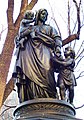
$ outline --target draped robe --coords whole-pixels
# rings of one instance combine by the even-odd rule
[[[33,98],[37,97],[37,95],[36,95],[37,93],[38,95],[38,97],[41,97],[40,94],[42,94],[42,91],[45,91],[46,94],[48,94],[48,97],[53,97],[55,98],[57,93],[56,88],[56,84],[55,80],[54,73],[53,69],[50,63],[50,58],[52,57],[53,53],[54,50],[58,42],[56,41],[61,41],[60,37],[58,35],[57,31],[55,29],[48,25],[41,25],[43,26],[36,25],[38,26],[34,26],[34,31],[37,31],[53,39],[47,39],[40,36],[40,39],[38,35],[36,35],[33,38],[28,35],[27,37],[27,41],[25,42],[24,47],[26,49],[20,49],[18,57],[17,61],[16,59],[15,69],[13,73],[13,77],[16,78],[18,78],[17,76],[19,76],[19,81],[18,79],[16,82],[16,83],[23,84],[28,84],[33,83],[33,85],[31,85],[31,88],[30,93],[28,93],[26,94],[31,94],[31,91],[35,93],[32,94]],[[25,88],[27,89],[30,87],[28,86]],[[34,89],[37,87],[39,87],[36,90]],[[45,95],[42,97],[46,97]],[[30,99],[32,99],[31,98],[27,98]],[[19,75],[17,74],[19,73]],[[35,84],[36,86],[34,86]],[[39,88],[40,86],[40,90]],[[29,92],[29,90],[27,91]],[[19,96],[20,98],[20,95]]]

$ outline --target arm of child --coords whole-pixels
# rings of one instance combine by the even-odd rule
[[[73,59],[66,60],[65,58],[65,60],[61,60],[56,58],[55,61],[59,64],[64,66],[68,66],[72,64],[73,60]]]

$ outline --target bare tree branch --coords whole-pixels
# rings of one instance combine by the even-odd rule
[[[14,0],[8,0],[8,4],[7,15],[8,25],[8,29],[9,29],[11,25],[12,28],[13,24],[13,16],[14,4]]]
[[[72,35],[74,31],[75,31],[77,23],[77,19],[75,23],[74,22],[74,27],[72,31]]]
[[[31,0],[31,1],[28,5],[28,0],[22,0],[22,5],[20,14],[21,13],[23,13],[27,10],[31,10],[35,5],[38,1],[39,0]]]
[[[11,108],[15,108],[16,106],[17,105],[12,106],[14,105],[9,106],[11,105],[2,104],[6,107]]]
[[[2,29],[0,33],[0,41],[1,39],[2,34],[6,29],[7,31],[7,28],[3,29],[3,25],[2,24]]]
[[[75,107],[75,109],[79,109],[83,107],[84,107],[84,104],[78,107]]]
[[[11,58],[14,46],[14,41],[13,43],[15,33],[17,32],[12,30],[14,30],[13,19],[13,12],[14,4],[14,0],[8,0],[8,4],[7,15],[8,20],[7,18],[8,22],[8,31],[7,35],[3,49],[2,54],[0,56],[0,92],[1,90],[0,95],[0,108],[2,104],[3,95],[4,97],[4,92],[6,84],[7,77],[8,73],[11,60]]]
[[[52,14],[52,18],[54,21],[58,29],[59,34],[61,37],[61,34],[60,29],[55,18],[53,10],[51,5],[49,1],[49,0],[48,1],[48,2],[50,6]]]
[[[26,9],[26,7],[28,4],[28,0],[22,0],[21,4],[20,13],[24,12],[24,9]]]
[[[60,29],[57,23],[55,18],[53,17],[50,18],[53,19],[58,29],[59,33],[60,37],[61,35]]]
[[[78,38],[78,34],[75,34],[71,35],[67,38],[63,40],[63,45],[62,43],[63,46],[69,43]]]
[[[29,5],[25,8],[29,10],[33,9],[33,8],[38,1],[39,0],[31,0],[31,3],[30,1]]]
[[[2,103],[4,103],[4,102],[8,96],[12,91],[14,88],[14,80],[11,78],[7,84],[4,92],[3,101]],[[6,95],[6,93],[7,93],[7,94]]]
[[[74,40],[73,48],[74,50],[77,42],[77,40]]]
[[[79,78],[84,76],[83,72],[84,74],[84,71],[83,71],[78,75],[79,76],[75,78],[78,79],[79,79]],[[82,74],[83,74],[83,75],[82,76]]]
[[[84,14],[83,7],[84,9],[83,5],[81,5],[81,9],[82,17],[83,19],[81,23],[84,24]]]
[[[81,25],[80,16],[80,10],[81,0],[80,0],[79,5],[78,7],[78,5],[76,1],[77,0],[73,0],[73,1],[75,4],[77,11],[77,18],[78,24],[78,28],[77,35],[78,33],[78,38],[79,40],[80,32]]]
[[[81,44],[79,50],[78,48],[76,59],[75,60],[79,57],[79,53],[81,49],[84,44],[84,39]],[[77,56],[78,56],[78,57],[77,58]]]
[[[8,110],[12,108],[15,108],[17,106],[9,106],[4,104],[5,108],[6,107],[8,108],[4,109],[0,115],[1,116]]]
[[[84,48],[80,53],[78,52],[75,60],[76,60],[81,56],[84,51]],[[79,50],[80,52],[80,49]]]
[[[70,24],[70,9],[69,0],[68,1],[68,29],[69,37],[71,35]]]
[[[31,0],[31,1],[28,5],[28,1],[26,0],[22,0],[22,2],[20,12],[16,21],[15,22],[14,26],[18,28],[19,26],[19,22],[17,21],[21,21],[21,20],[23,16],[25,11],[28,10],[32,10],[35,5],[38,1],[39,0]]]
[[[82,56],[77,63],[75,67],[75,68],[79,65],[80,61],[84,58],[84,56]]]

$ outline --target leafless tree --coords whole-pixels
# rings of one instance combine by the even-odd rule
[[[76,53],[75,62],[76,60],[75,70],[76,72],[78,68],[81,64],[83,60],[84,56],[84,39],[81,39],[81,35],[80,35],[83,30],[82,30],[84,27],[84,11],[83,7],[84,8],[83,6],[84,4],[82,0],[79,0],[79,2],[76,0],[68,0],[67,3],[67,11],[66,9],[67,14],[67,18],[66,20],[68,21],[65,21],[64,17],[66,16],[62,16],[63,11],[62,13],[59,13],[60,18],[61,17],[65,24],[67,24],[67,32],[68,30],[67,39],[66,37],[63,41],[63,47],[65,47],[65,45],[70,46],[72,46]],[[60,35],[62,36],[61,30],[59,24],[58,26],[58,22],[56,20],[55,14],[56,14],[54,9],[53,11],[54,6],[52,7],[50,3],[50,0],[48,0],[51,10],[53,18],[52,16],[52,18],[54,21],[58,29]],[[82,70],[80,70],[80,73],[79,71],[76,77],[77,80],[84,76],[84,71]],[[79,107],[76,107],[76,109],[82,108],[84,105],[84,104]],[[75,12],[75,16],[74,18],[74,14]]]
[[[21,1],[21,5],[20,12],[15,22],[13,22],[13,16],[14,4],[14,0],[8,0],[7,18],[8,20],[8,32],[2,53],[0,57],[0,91],[2,91],[2,93],[0,93],[0,106],[2,105],[8,96],[14,88],[14,84],[12,78],[7,84],[6,86],[6,81],[10,64],[13,51],[14,47],[14,37],[15,37],[17,33],[19,28],[20,20],[21,20],[26,9],[32,9],[37,2],[39,0],[31,0],[31,1],[28,5],[28,0],[23,0]],[[79,49],[76,50],[76,65],[75,69],[77,69],[77,68],[83,59],[84,55],[84,40],[81,40],[81,35],[80,35],[84,25],[84,14],[83,7],[84,9],[82,2],[83,4],[82,0],[79,0],[79,3],[77,3],[77,0],[72,0],[70,4],[70,0],[68,0],[67,5],[67,12],[66,10],[67,16],[67,20],[65,24],[67,24],[67,32],[68,30],[67,39],[66,37],[63,41],[63,48],[66,45],[71,45],[75,50],[76,48],[77,43],[80,43],[80,45]],[[61,35],[61,31],[60,27],[57,22],[54,14],[53,9],[50,3],[50,0],[48,0],[48,1],[50,5],[52,14],[53,14],[52,18],[54,21],[58,29],[60,35]],[[81,71],[77,77],[77,79],[78,79],[83,76],[84,76],[84,71]],[[16,106],[9,106],[5,105],[6,109],[6,110],[2,112],[2,114],[9,109]],[[73,18],[74,12],[76,13],[76,17],[75,19]],[[64,22],[63,16],[60,14],[59,14],[63,20]],[[77,108],[80,108],[84,106],[84,105],[81,105],[81,106]],[[7,63],[5,66],[5,62]],[[10,46],[11,44],[11,48]],[[71,27],[72,26],[74,27]]]
[[[30,4],[29,2],[28,4],[28,0],[21,0],[21,4],[20,11],[17,18],[15,22],[13,20],[14,2],[14,0],[8,0],[8,4],[7,15],[8,26],[8,30],[4,46],[2,52],[2,54],[0,56],[0,92],[1,90],[0,95],[0,107],[4,101],[10,93],[12,90],[14,86],[13,87],[13,82],[12,80],[6,85],[7,76],[9,71],[9,68],[13,52],[14,46],[14,39],[17,34],[19,27],[20,22],[26,9],[30,10],[31,9],[34,7],[38,0],[31,0]]]

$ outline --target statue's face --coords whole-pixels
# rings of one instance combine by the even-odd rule
[[[34,18],[34,13],[31,11],[26,11],[25,16],[25,18],[30,20]]]
[[[34,13],[33,12],[29,12],[27,16],[28,19],[33,19],[34,17]]]
[[[65,57],[70,56],[71,52],[71,50],[68,46],[67,49],[66,47],[64,53]]]
[[[45,22],[47,19],[47,12],[44,10],[43,10],[40,15],[39,18],[41,22]]]

